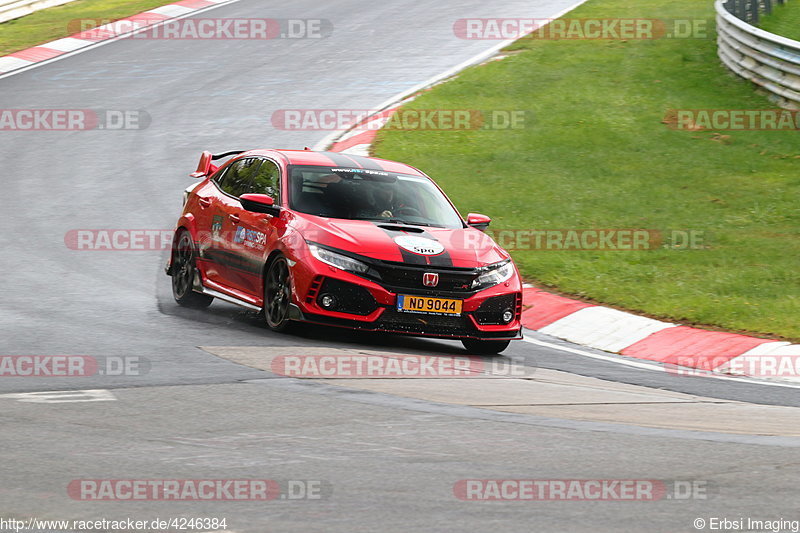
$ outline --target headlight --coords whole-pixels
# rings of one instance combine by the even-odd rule
[[[511,278],[514,272],[514,266],[510,259],[504,261],[490,266],[488,270],[475,279],[472,284],[472,289],[479,288],[487,288],[506,281]]]
[[[309,243],[309,248],[313,256],[324,263],[346,271],[360,273],[364,273],[370,268],[367,264],[352,258]]]

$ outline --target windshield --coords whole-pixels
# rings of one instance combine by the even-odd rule
[[[463,228],[463,223],[459,215],[441,192],[428,178],[375,170],[317,166],[291,166],[289,175],[290,199],[290,208],[303,213],[332,218],[381,221],[404,224],[450,228]]]

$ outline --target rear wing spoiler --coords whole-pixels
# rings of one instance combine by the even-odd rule
[[[244,153],[244,149],[239,151],[231,151],[215,155],[208,151],[203,151],[200,158],[196,171],[190,174],[191,177],[198,178],[209,176],[219,168],[218,166],[212,164],[212,161],[214,161],[237,155]]]

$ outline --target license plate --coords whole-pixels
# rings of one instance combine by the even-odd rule
[[[462,301],[460,300],[406,295],[398,295],[397,300],[397,310],[403,312],[449,315],[460,315],[462,311]]]

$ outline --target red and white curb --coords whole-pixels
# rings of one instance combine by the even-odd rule
[[[560,296],[529,286],[523,290],[523,324],[526,328],[582,345],[634,358],[662,363],[673,369],[683,367],[721,375],[752,377],[799,383],[798,361],[800,361],[800,345],[732,333],[712,331],[665,322]]]
[[[376,112],[357,124],[356,127],[344,133],[328,148],[330,151],[348,153],[355,155],[367,155],[371,146],[375,140],[378,130],[383,127],[400,107],[414,98],[412,97],[392,105],[390,108],[384,109]]]
[[[661,363],[662,368],[680,375],[680,368],[694,369],[698,375],[757,378],[778,382],[800,383],[800,345],[737,334],[705,330],[657,320],[560,296],[527,285],[524,289],[522,322],[525,328],[584,346],[633,358]],[[412,95],[407,92],[384,104],[379,109],[348,130],[336,132],[319,143],[314,149],[368,156],[378,131],[402,105],[414,99],[420,93],[455,73],[449,72],[415,89]],[[487,60],[491,55],[484,55],[479,61]]]
[[[124,38],[174,19],[179,19],[227,4],[233,3],[240,0],[182,0],[182,1],[166,5],[101,26],[63,38],[0,57],[0,77],[15,74],[53,60],[82,52],[100,44]],[[119,27],[131,28],[128,32],[120,33]]]
[[[657,320],[556,295],[528,285],[523,289],[523,327],[577,344],[629,357],[661,363],[678,375],[678,368],[690,368],[711,374],[750,377],[800,383],[800,345],[737,334],[705,330]],[[384,125],[399,107],[414,98],[412,97],[377,112],[361,121],[357,126],[335,138],[328,149],[337,152],[367,155],[380,127]]]

